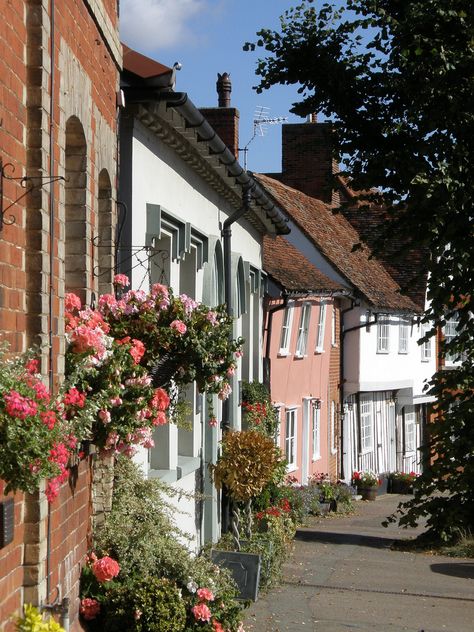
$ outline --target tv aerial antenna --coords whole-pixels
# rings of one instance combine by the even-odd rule
[[[263,106],[257,106],[254,114],[253,123],[253,135],[243,148],[239,148],[239,152],[243,152],[244,169],[247,170],[247,161],[249,146],[257,136],[264,137],[268,130],[267,125],[275,125],[282,124],[289,119],[286,117],[270,117],[270,108]]]

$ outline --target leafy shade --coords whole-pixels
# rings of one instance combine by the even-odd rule
[[[474,14],[470,0],[345,0],[340,11],[325,3],[318,9],[310,0],[283,14],[280,31],[262,29],[256,44],[246,44],[245,49],[263,48],[266,56],[257,63],[258,92],[277,84],[298,84],[301,100],[292,107],[299,116],[319,111],[334,120],[335,141],[352,180],[351,187],[356,191],[372,191],[358,197],[364,202],[383,202],[392,221],[387,221],[377,249],[398,238],[407,248],[424,249],[432,254],[426,262],[429,274],[429,305],[423,321],[434,323],[429,337],[451,317],[459,318],[458,332],[440,351],[459,358],[452,371],[439,371],[430,382],[428,393],[437,397],[440,419],[430,432],[430,443],[424,447],[425,470],[417,482],[417,492],[401,521],[412,525],[421,515],[432,514],[428,526],[433,535],[451,538],[456,527],[467,528],[474,511],[474,396],[473,290],[474,286],[473,210],[474,182],[472,175],[474,132],[473,90],[474,86]],[[436,490],[448,492],[439,497]]]

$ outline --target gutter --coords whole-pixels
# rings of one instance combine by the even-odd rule
[[[133,89],[135,88],[125,88],[127,99],[130,103],[165,102],[167,107],[171,107],[181,114],[185,120],[188,128],[194,128],[201,141],[208,143],[211,155],[216,155],[232,177],[243,187],[252,189],[251,196],[259,206],[263,208],[267,216],[275,226],[278,234],[287,234],[291,231],[288,226],[286,217],[254,179],[252,173],[245,170],[239,163],[237,159],[217,134],[204,116],[188,97],[187,93],[153,89],[149,88]]]

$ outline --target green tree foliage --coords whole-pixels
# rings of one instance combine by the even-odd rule
[[[458,358],[453,369],[437,372],[427,387],[438,399],[439,421],[432,425],[428,444],[424,448],[424,472],[417,482],[414,499],[402,506],[399,518],[402,524],[413,524],[422,516],[428,516],[429,534],[451,539],[459,528],[471,527],[474,513],[474,391],[473,295],[474,281],[472,148],[474,141],[474,8],[471,0],[345,0],[337,6],[307,1],[283,14],[279,31],[259,30],[257,43],[244,46],[252,51],[259,47],[265,51],[257,66],[258,92],[277,84],[298,84],[301,98],[292,111],[302,116],[317,111],[334,119],[337,146],[355,190],[366,191],[362,200],[386,204],[388,217],[378,249],[389,240],[431,253],[427,258],[429,306],[423,318],[434,325],[428,337],[455,315],[459,320],[458,332],[440,351]]]

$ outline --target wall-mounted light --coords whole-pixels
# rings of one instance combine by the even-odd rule
[[[319,398],[313,398],[311,401],[311,405],[313,409],[314,410],[318,410],[321,408],[321,404],[322,400]]]
[[[398,401],[398,397],[395,391],[391,394],[389,401],[390,404],[396,405]]]
[[[351,412],[353,411],[354,407],[354,405],[352,401],[348,402],[345,402],[343,408],[344,413]]]

